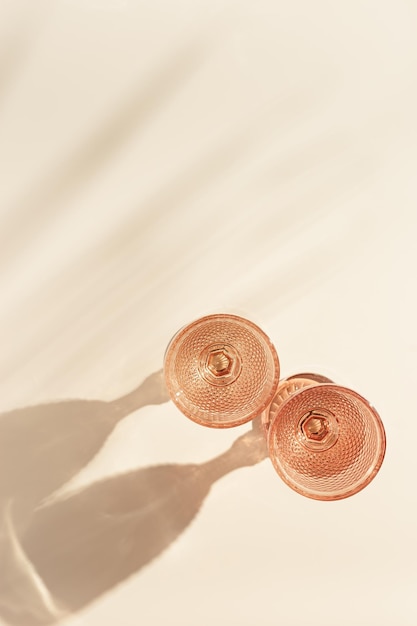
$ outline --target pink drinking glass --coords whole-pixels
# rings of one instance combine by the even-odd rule
[[[287,485],[302,495],[319,500],[338,500],[356,494],[371,482],[381,467],[385,453],[386,439],[383,424],[376,410],[359,394],[347,388],[334,384],[327,378],[314,374],[301,374],[282,381],[269,408],[263,412],[262,422],[267,438],[269,455],[277,472]]]
[[[269,338],[260,328],[247,319],[233,315],[223,314],[215,314],[198,319],[177,332],[167,347],[164,360],[164,374],[169,395],[180,411],[190,419],[202,425],[217,428],[226,428],[236,426],[249,421],[263,412],[270,404],[277,390],[279,379],[279,362],[276,350]]]

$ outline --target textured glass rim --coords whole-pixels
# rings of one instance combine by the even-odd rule
[[[166,349],[164,357],[164,373],[166,385],[170,396],[172,400],[179,410],[188,418],[198,424],[212,428],[229,428],[245,424],[261,414],[271,403],[276,393],[279,384],[280,366],[278,355],[275,347],[268,335],[256,324],[246,318],[232,314],[222,313],[216,313],[201,317],[182,327],[177,331],[170,341]],[[196,326],[208,321],[220,318],[241,323],[250,327],[262,336],[269,348],[273,359],[275,370],[270,392],[262,404],[249,414],[241,418],[222,422],[209,422],[199,418],[186,409],[176,399],[175,395],[178,390],[171,383],[168,370],[171,360],[171,356],[175,351],[176,347],[181,340],[184,334],[189,332]]]
[[[382,465],[385,456],[386,448],[386,435],[383,423],[376,409],[360,394],[349,388],[332,383],[323,383],[302,388],[295,392],[284,401],[280,407],[274,420],[269,428],[267,436],[267,443],[270,459],[275,469],[282,480],[292,489],[301,495],[313,499],[323,501],[333,501],[345,499],[363,490],[375,477]],[[342,492],[331,495],[326,495],[326,492],[319,492],[309,491],[302,487],[292,479],[278,462],[273,447],[273,442],[275,427],[278,422],[280,413],[285,406],[300,394],[308,393],[311,389],[324,388],[331,388],[341,393],[352,396],[370,410],[374,418],[379,441],[379,449],[376,454],[373,468],[360,480]]]

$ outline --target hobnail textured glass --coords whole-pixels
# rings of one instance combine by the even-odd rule
[[[276,392],[279,379],[279,360],[272,342],[260,328],[248,320],[237,316],[225,314],[216,314],[201,318],[181,329],[173,338],[168,346],[164,361],[164,370],[167,387],[171,398],[181,412],[194,421],[205,426],[221,428],[233,427],[245,423],[262,413],[271,402]]]
[[[269,410],[264,413],[263,422],[267,434],[269,454],[275,468],[283,480],[293,489],[304,496],[321,500],[337,500],[353,495],[370,483],[380,468],[384,457],[386,444],[384,428],[378,413],[363,397],[351,390],[332,383],[319,383],[320,378],[304,374],[286,380],[281,384]]]

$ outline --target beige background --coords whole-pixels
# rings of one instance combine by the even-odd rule
[[[166,343],[179,327],[204,313],[237,311],[261,325],[276,343],[284,376],[310,368],[356,389],[376,405],[386,426],[388,445],[384,466],[373,484],[353,498],[336,503],[319,503],[299,496],[283,485],[268,461],[227,474],[212,486],[198,513],[178,539],[149,564],[66,620],[65,625],[163,625],[407,626],[416,624],[416,462],[414,437],[416,377],[416,120],[417,6],[413,0],[314,1],[68,0],[33,2],[1,1],[0,6],[0,238],[1,280],[0,339],[1,411],[67,399],[111,400],[129,392],[161,366]],[[95,458],[63,488],[62,496],[102,478],[158,464],[200,464],[226,450],[247,427],[219,432],[201,428],[184,418],[169,402],[135,410],[119,423]],[[16,441],[16,459],[2,473],[17,472],[25,449]],[[155,493],[152,516],[166,515]],[[40,580],[35,602],[49,603]],[[47,464],[50,451],[46,445],[39,457]],[[23,591],[17,603],[33,606]],[[2,602],[13,603],[10,587]]]

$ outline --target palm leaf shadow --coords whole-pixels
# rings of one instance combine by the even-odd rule
[[[7,96],[14,81],[18,76],[25,63],[42,26],[42,19],[45,15],[50,5],[50,0],[38,0],[35,8],[31,2],[24,2],[25,11],[25,16],[20,18],[17,25],[11,29],[12,31],[4,41],[0,44],[0,104]],[[22,6],[19,10],[23,11]]]
[[[133,131],[144,126],[166,101],[199,67],[203,52],[201,44],[193,44],[169,58],[165,65],[155,72],[146,86],[140,84],[120,106],[117,111],[113,112],[103,124],[84,139],[75,151],[57,164],[56,168],[37,184],[35,188],[28,190],[24,197],[11,210],[8,224],[3,228],[0,240],[1,248],[0,259],[4,260],[11,251],[21,248],[40,231],[55,209],[57,202],[68,195],[73,189],[89,180],[121,147],[128,139]]]

